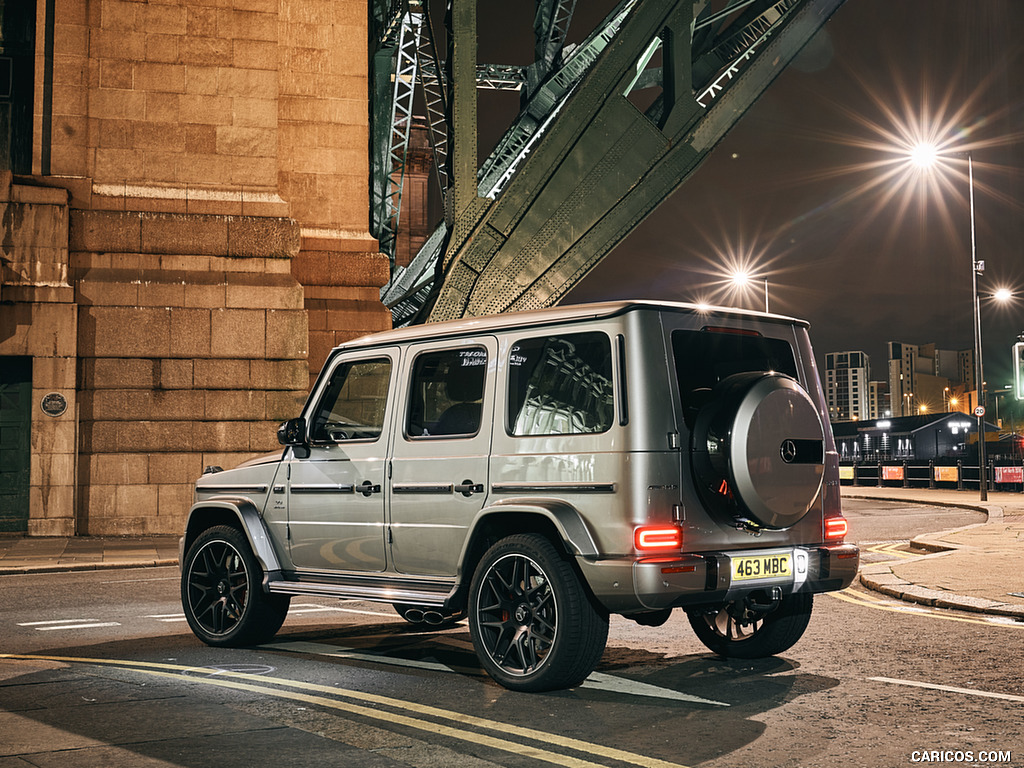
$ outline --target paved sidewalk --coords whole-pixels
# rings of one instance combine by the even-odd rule
[[[0,536],[0,575],[141,567],[177,564],[179,536],[107,537],[34,537]]]
[[[914,603],[1024,619],[1024,494],[989,491],[987,502],[980,502],[978,490],[966,491],[843,486],[843,498],[889,499],[905,503],[965,507],[985,512],[990,516],[987,522],[917,537],[912,542],[915,548],[925,551],[920,557],[882,563],[863,564],[860,573],[861,584],[873,590]]]
[[[1024,619],[1024,493],[990,492],[987,503],[979,502],[979,492],[843,486],[843,498],[889,499],[905,503],[973,508],[988,513],[989,519],[984,523],[918,537],[912,543],[925,553],[915,558],[861,565],[860,582],[870,589],[910,602]],[[36,538],[0,536],[0,575],[98,569],[177,565],[177,536]]]

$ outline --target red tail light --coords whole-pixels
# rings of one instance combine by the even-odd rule
[[[682,533],[679,528],[672,526],[643,526],[634,530],[634,546],[639,551],[645,552],[678,549],[682,548]]]
[[[828,541],[841,541],[848,534],[849,526],[846,518],[839,516],[834,517],[828,517],[824,519],[825,527],[825,539]]]

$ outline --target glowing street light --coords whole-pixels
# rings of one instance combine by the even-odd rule
[[[980,501],[987,501],[987,492],[988,486],[986,470],[987,464],[985,434],[985,395],[982,352],[980,302],[978,290],[978,275],[984,272],[986,262],[977,260],[974,194],[973,159],[971,152],[967,151],[971,254],[974,333],[975,371],[978,402],[974,412],[977,418],[978,434],[980,489]],[[909,158],[912,163],[922,169],[931,169],[937,164],[940,156],[938,149],[934,144],[923,142],[912,147],[909,152]]]
[[[765,301],[765,312],[769,314],[769,285],[767,277],[757,276],[752,275],[748,272],[742,270],[733,273],[730,278],[733,284],[739,287],[744,287],[756,280],[763,280]]]
[[[938,150],[935,145],[928,143],[920,143],[911,148],[910,153],[910,159],[913,164],[920,168],[932,168],[937,161],[938,157]]]

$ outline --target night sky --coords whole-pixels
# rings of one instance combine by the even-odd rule
[[[886,379],[885,343],[892,340],[962,350],[973,345],[967,163],[961,156],[944,160],[945,172],[914,170],[888,147],[924,135],[952,150],[971,150],[974,161],[978,259],[988,266],[980,280],[986,377],[990,391],[1010,383],[1010,347],[1024,328],[1024,67],[1024,0],[849,0],[717,147],[700,170],[571,292],[568,302],[646,297],[763,308],[763,281],[736,296],[720,283],[730,261],[744,261],[770,281],[771,310],[808,319],[819,362],[830,351],[863,350],[872,357],[872,379]],[[1018,292],[1014,303],[998,305],[987,297],[1003,285]],[[485,33],[481,28],[481,60],[487,60]]]

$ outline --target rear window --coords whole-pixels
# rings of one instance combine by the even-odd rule
[[[796,363],[791,345],[785,341],[752,334],[713,330],[692,331],[676,329],[671,336],[676,372],[683,409],[688,425],[692,428],[691,418],[707,400],[716,384],[732,374],[759,371],[782,373],[798,380]]]

